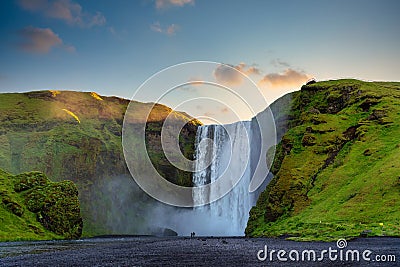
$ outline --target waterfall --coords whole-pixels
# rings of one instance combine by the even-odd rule
[[[248,220],[250,208],[255,204],[256,197],[253,193],[249,193],[249,185],[253,176],[256,172],[257,166],[260,158],[265,159],[261,154],[266,152],[262,147],[260,129],[257,119],[250,121],[243,121],[225,125],[205,125],[198,128],[196,139],[196,146],[195,157],[197,161],[196,170],[193,175],[193,182],[195,186],[203,186],[207,184],[215,182],[219,179],[224,179],[225,182],[197,192],[193,194],[193,200],[195,205],[201,204],[208,200],[209,204],[193,208],[195,212],[202,214],[202,216],[208,218],[208,224],[197,230],[200,235],[221,235],[240,236],[244,235],[244,231]],[[261,173],[263,180],[268,174],[266,165]],[[219,195],[224,195],[226,186],[233,189],[226,193],[222,198],[215,200]],[[210,142],[203,142],[208,138]]]
[[[149,206],[147,217],[155,226],[172,229],[182,236],[188,236],[191,232],[195,232],[197,236],[243,236],[251,208],[272,177],[268,171],[266,155],[269,148],[276,143],[275,126],[272,112],[268,109],[259,114],[250,121],[242,121],[225,125],[205,125],[198,128],[195,141],[196,170],[193,174],[192,181],[198,190],[192,190],[192,198],[195,208],[182,208],[170,206],[159,202]],[[212,182],[213,186],[204,186]],[[201,203],[210,203],[205,206]]]

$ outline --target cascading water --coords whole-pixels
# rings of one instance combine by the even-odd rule
[[[276,143],[275,126],[272,112],[268,109],[258,115],[250,121],[243,121],[225,125],[205,125],[198,128],[195,142],[196,147],[195,154],[197,171],[193,173],[192,180],[195,186],[202,190],[192,190],[192,198],[195,208],[179,208],[160,203],[154,205],[147,215],[150,221],[157,227],[172,229],[182,236],[186,236],[193,232],[198,236],[243,236],[251,208],[272,177],[269,174],[266,157],[268,149]],[[214,185],[208,187],[204,186],[211,183]],[[201,203],[210,203],[205,206]],[[258,181],[254,186],[253,181]]]
[[[201,213],[209,219],[209,224],[197,230],[200,235],[224,235],[239,236],[244,235],[244,231],[246,226],[250,210],[254,202],[254,194],[249,193],[249,185],[253,176],[256,172],[257,165],[260,159],[261,153],[265,152],[261,147],[260,128],[256,119],[250,121],[244,121],[226,125],[205,125],[198,128],[196,139],[196,150],[195,157],[197,160],[196,171],[193,175],[193,182],[196,187],[215,182],[219,179],[223,179],[227,182],[222,185],[212,186],[193,194],[193,200],[195,205],[203,203],[207,200],[211,201],[224,192],[224,186],[229,185],[232,190],[227,193],[221,198],[207,205],[201,206],[194,208],[196,213]],[[266,165],[261,174],[263,180],[268,173]],[[200,143],[208,138],[213,142],[208,142]]]

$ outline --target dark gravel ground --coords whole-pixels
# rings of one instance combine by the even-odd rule
[[[0,266],[214,266],[332,266],[400,266],[400,238],[362,238],[349,241],[346,248],[342,249],[344,256],[347,250],[360,250],[360,261],[331,261],[326,253],[323,261],[301,261],[301,252],[307,249],[316,251],[317,259],[321,254],[322,249],[338,249],[336,242],[329,243],[317,242],[296,242],[279,239],[228,237],[198,237],[194,238],[178,237],[159,238],[155,237],[111,237],[107,238],[95,238],[72,241],[8,242],[0,243]],[[263,248],[268,245],[268,254],[272,250],[285,250],[288,261],[284,262],[279,261],[275,251],[272,262],[268,259],[261,261],[257,259],[257,252]],[[394,255],[396,262],[378,262],[374,260],[376,255]],[[290,250],[296,250],[300,252],[300,261],[291,261],[288,256]],[[372,251],[369,262],[362,259],[361,253],[367,249]]]

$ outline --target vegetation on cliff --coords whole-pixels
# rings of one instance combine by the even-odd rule
[[[349,238],[359,236],[400,236],[400,148],[400,83],[380,82],[365,82],[354,80],[338,80],[315,83],[303,86],[299,92],[292,93],[291,108],[286,110],[288,131],[283,136],[276,148],[275,158],[270,170],[275,176],[267,188],[260,196],[256,206],[252,208],[246,231],[246,236],[283,236],[298,240],[333,240],[339,237]]]
[[[14,93],[0,94],[0,167],[10,173],[15,174],[35,170],[43,172],[53,181],[72,180],[78,188],[82,214],[84,221],[84,235],[123,233],[135,233],[127,228],[129,232],[114,227],[119,223],[128,227],[143,224],[142,210],[147,209],[148,197],[144,194],[134,194],[127,189],[136,187],[127,170],[122,150],[121,139],[122,125],[126,109],[130,101],[125,99],[101,96],[92,92],[55,91],[51,90],[23,93]],[[161,136],[160,129],[165,118],[172,113],[174,119],[179,125],[182,120],[188,123],[181,130],[181,149],[187,158],[193,157],[195,132],[198,122],[186,114],[177,112],[157,103],[147,119],[143,113],[151,103],[131,102],[135,110],[132,123],[147,123],[146,138],[150,157],[160,174],[171,182],[186,186],[191,185],[191,176],[175,168],[166,161],[159,143]],[[132,223],[122,223],[123,218]],[[133,205],[137,205],[138,209],[132,209]]]
[[[0,169],[0,241],[11,240],[37,240],[71,238],[79,238],[82,233],[82,221],[78,196],[78,191],[75,185],[71,181],[51,182],[42,172],[29,172],[16,175],[12,175]]]

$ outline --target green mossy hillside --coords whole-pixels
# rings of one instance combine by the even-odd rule
[[[117,196],[121,196],[121,202],[128,201],[123,194],[114,194],[115,190],[125,191],[128,186],[133,190],[134,186],[126,165],[122,149],[122,127],[126,110],[129,104],[131,110],[128,122],[140,126],[147,122],[146,133],[146,143],[150,158],[158,171],[164,178],[179,185],[191,186],[191,175],[174,167],[165,157],[161,145],[161,128],[165,119],[171,114],[172,124],[182,125],[182,121],[187,122],[181,131],[179,143],[183,153],[188,159],[193,159],[196,128],[200,123],[184,113],[175,111],[163,105],[150,103],[142,103],[114,97],[100,96],[93,92],[55,91],[51,90],[22,93],[8,93],[0,94],[0,168],[13,174],[35,170],[45,173],[51,181],[71,180],[78,186],[82,214],[84,221],[84,236],[133,233],[131,228],[122,230],[114,228],[117,223],[121,224],[121,216],[137,223],[124,223],[133,228],[141,223],[143,213],[128,209],[129,203],[122,207]],[[129,194],[129,201],[145,209],[149,200],[142,194]],[[121,176],[126,178],[122,183]],[[152,111],[147,115],[150,107]]]
[[[12,175],[0,169],[0,241],[15,240],[35,240],[58,239],[72,239],[79,238],[82,233],[83,222],[80,213],[80,208],[77,188],[71,181],[51,182],[42,172],[29,172],[16,175]]]
[[[293,93],[287,124],[289,129],[276,147],[276,152],[271,171],[275,176],[259,198],[256,206],[252,208],[246,231],[247,236],[262,236],[275,237],[282,236],[297,240],[333,240],[341,237],[350,238],[360,236],[400,236],[400,83],[378,82],[364,82],[356,80],[334,80],[302,86],[301,91]]]

